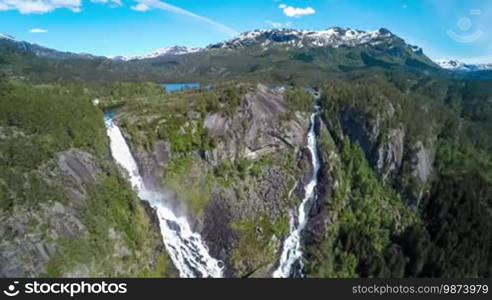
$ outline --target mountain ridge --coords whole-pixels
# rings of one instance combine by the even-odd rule
[[[180,55],[216,49],[236,49],[243,48],[260,43],[266,49],[267,47],[275,44],[280,45],[291,46],[295,48],[307,48],[328,47],[355,46],[365,44],[377,45],[385,39],[398,39],[404,41],[387,29],[383,28],[373,31],[367,31],[355,29],[338,27],[331,27],[324,30],[315,31],[311,30],[283,29],[258,29],[244,32],[231,39],[211,44],[205,47],[194,47],[176,46],[160,48],[144,55],[130,56],[115,56],[110,58],[118,60],[129,60],[153,58],[171,55]],[[415,53],[423,53],[422,47],[407,44]]]
[[[439,59],[441,60],[436,60],[436,62],[441,68],[453,71],[471,72],[480,71],[491,71],[492,69],[492,63],[480,63],[478,64],[466,63],[457,59]]]
[[[195,53],[203,50],[204,48],[197,47],[193,47],[179,46],[174,46],[159,48],[153,51],[146,54],[133,56],[125,56],[121,55],[109,57],[108,58],[115,60],[125,61],[136,60],[148,59],[165,56],[171,56],[182,55],[186,54]]]
[[[221,48],[237,48],[247,46],[256,41],[263,41],[266,45],[274,43],[291,45],[298,48],[307,47],[320,47],[327,46],[338,47],[343,45],[347,46],[372,42],[376,39],[381,38],[386,38],[397,37],[388,30],[383,28],[375,31],[365,31],[356,29],[337,27],[332,27],[324,30],[315,31],[311,30],[283,29],[259,29],[245,32],[231,39],[207,46],[208,49]]]
[[[150,52],[141,55],[125,56],[127,55],[104,56],[80,52],[63,51],[24,41],[20,41],[8,34],[0,33],[0,40],[18,43],[24,51],[32,51],[36,56],[52,58],[85,58],[89,59],[98,58],[106,58],[116,61],[126,62],[136,60],[152,59],[170,56],[177,56],[209,51],[215,49],[243,49],[250,46],[259,45],[266,50],[274,45],[285,46],[300,49],[328,47],[353,47],[361,45],[377,46],[386,41],[396,40],[405,43],[414,53],[423,54],[423,48],[406,43],[403,39],[384,28],[373,31],[339,27],[331,27],[326,29],[317,31],[313,30],[281,29],[257,29],[244,32],[233,38],[208,45],[204,47],[190,47],[177,45],[159,48]],[[492,63],[467,63],[457,59],[444,58],[432,61],[441,68],[452,71],[467,72],[488,71],[492,70]]]
[[[82,53],[76,53],[68,51],[62,51],[33,43],[21,40],[17,40],[12,36],[4,33],[0,33],[0,42],[3,40],[18,48],[20,52],[32,53],[38,57],[42,57],[62,59],[71,58],[86,58],[90,59],[100,57],[96,55],[80,52]]]
[[[377,46],[385,42],[390,43],[393,41],[402,43],[408,46],[409,49],[418,54],[424,54],[421,47],[408,44],[402,39],[387,29],[383,28],[373,31],[367,31],[356,29],[337,27],[331,27],[326,29],[317,31],[311,30],[283,29],[258,29],[244,32],[231,39],[210,44],[205,47],[187,47],[178,45],[160,48],[145,54],[132,56],[118,55],[106,57],[106,58],[118,61],[125,61],[149,59],[167,56],[176,56],[218,49],[240,49],[259,44],[262,48],[267,49],[275,45],[284,46],[300,49],[305,48],[314,48],[331,47],[335,48],[344,47],[353,47],[363,45]],[[77,53],[57,50],[25,41],[18,41],[9,35],[0,33],[0,38],[22,44],[25,50],[30,48],[34,54],[41,57],[60,58],[72,57],[85,58],[96,58],[105,56],[96,55],[85,53]]]
[[[408,44],[404,40],[387,29],[382,28],[375,31],[366,31],[337,27],[333,27],[324,30],[316,31],[288,29],[261,29],[245,32],[232,39],[209,45],[204,48],[190,48],[178,46],[161,48],[142,56],[128,57],[124,56],[106,57],[58,51],[33,44],[0,39],[0,58],[4,61],[3,68],[8,74],[33,77],[37,80],[54,80],[71,78],[105,80],[145,80],[157,82],[188,81],[209,81],[215,79],[260,76],[276,81],[292,80],[308,81],[331,73],[350,72],[372,67],[386,69],[404,68],[420,71],[439,71],[438,65],[423,53],[422,48]],[[33,68],[20,67],[22,64],[32,66],[43,65],[41,72],[33,73]],[[20,60],[13,60],[11,55],[20,56]],[[65,59],[60,65],[57,59]]]

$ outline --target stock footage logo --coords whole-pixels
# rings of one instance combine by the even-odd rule
[[[41,294],[53,296],[60,296],[72,298],[76,296],[81,296],[114,295],[127,294],[127,283],[123,282],[108,282],[104,280],[91,280],[87,281],[83,280],[42,280],[31,279],[27,280],[22,280],[25,282],[16,281],[10,282],[7,287],[3,292],[4,296],[13,297],[20,295],[19,297],[24,297],[32,295],[37,295]]]
[[[447,35],[454,40],[461,43],[471,43],[479,39],[483,35],[483,31],[479,29],[475,30],[476,31],[471,32],[473,25],[472,18],[481,15],[481,10],[477,9],[471,9],[468,16],[464,16],[458,19],[457,24],[458,29],[462,32],[458,33],[451,29],[447,31]]]
[[[14,281],[14,283],[9,285],[6,290],[3,291],[4,294],[10,297],[17,296],[20,292],[20,291],[16,289],[16,285],[20,283],[18,281]]]

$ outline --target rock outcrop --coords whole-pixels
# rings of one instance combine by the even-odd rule
[[[39,172],[47,175],[44,179],[55,185],[57,180],[62,180],[67,195],[71,201],[67,203],[54,202],[38,204],[35,209],[23,206],[14,206],[12,212],[3,215],[0,221],[0,235],[3,239],[0,245],[2,255],[0,259],[0,276],[9,277],[38,276],[46,272],[46,266],[52,257],[56,255],[57,247],[55,241],[60,238],[77,238],[85,233],[86,228],[82,219],[81,212],[87,192],[84,185],[94,183],[101,170],[92,156],[88,153],[76,150],[69,150],[58,154],[56,160],[39,168]],[[90,276],[88,268],[73,275],[79,276]]]
[[[395,177],[399,171],[401,167],[403,159],[404,154],[405,128],[400,123],[400,126],[396,128],[390,130],[386,137],[386,141],[381,144],[377,149],[374,156],[375,167],[378,173],[385,179],[389,177]]]
[[[138,150],[139,165],[142,177],[147,186],[154,188],[159,188],[163,181],[163,174],[162,170],[171,157],[171,152],[170,143],[163,141],[157,141],[153,147],[153,151],[149,153],[149,152]]]
[[[381,179],[401,187],[405,185],[401,181],[403,177],[408,175],[414,179],[415,185],[410,188],[413,192],[405,194],[409,197],[408,201],[414,204],[418,202],[433,171],[434,151],[431,146],[426,147],[422,141],[413,142],[407,135],[407,129],[403,123],[395,122],[395,109],[391,103],[387,103],[387,109],[380,112],[374,116],[365,113],[352,108],[342,108],[334,121],[325,119],[325,123],[329,127],[330,131],[336,133],[336,138],[340,139],[342,134],[348,136],[352,143],[356,143],[360,146],[373,169]],[[432,140],[426,143],[432,145]]]
[[[150,251],[155,251],[149,258],[147,265],[129,261],[125,264],[120,264],[118,260],[128,258],[132,255],[121,232],[125,229],[116,227],[100,228],[102,232],[106,231],[108,240],[114,247],[114,251],[108,255],[114,258],[114,264],[111,268],[111,273],[101,273],[97,264],[97,259],[104,259],[105,253],[100,253],[101,257],[93,257],[91,262],[79,262],[75,259],[64,258],[65,264],[62,269],[53,270],[53,261],[64,255],[69,255],[64,248],[68,241],[77,241],[82,240],[90,234],[87,224],[87,208],[92,186],[99,185],[104,172],[100,161],[89,153],[75,149],[71,149],[57,154],[55,158],[40,166],[36,172],[44,183],[58,193],[50,195],[51,200],[37,203],[17,203],[8,211],[0,213],[0,277],[23,277],[56,276],[75,277],[108,276],[112,274],[129,274],[129,269],[149,268],[156,263],[156,257],[163,254],[164,249],[158,239],[153,246],[145,245],[154,249],[142,249],[148,256]],[[153,212],[148,209],[146,217],[151,218]],[[158,228],[152,228],[158,236]],[[27,193],[30,186],[26,186]]]
[[[421,141],[418,141],[415,146],[417,150],[415,156],[416,162],[415,167],[412,174],[417,179],[419,183],[424,184],[429,178],[432,174],[433,171],[432,168],[434,162],[434,158],[435,154],[432,148],[425,147]]]
[[[244,157],[254,159],[287,147],[298,148],[304,144],[309,121],[306,116],[297,115],[291,120],[282,121],[281,117],[287,112],[283,91],[279,89],[272,89],[259,85],[255,92],[246,94],[236,112],[232,118],[225,117],[218,113],[211,113],[206,116],[204,124],[211,136],[217,138],[221,141],[217,147],[206,154],[206,158],[212,163],[226,159],[236,159]]]

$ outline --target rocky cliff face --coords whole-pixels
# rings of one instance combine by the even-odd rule
[[[309,113],[292,110],[285,89],[271,89],[260,85],[246,90],[233,108],[213,110],[203,112],[193,111],[194,103],[188,99],[186,116],[174,128],[176,135],[166,127],[166,134],[149,142],[150,132],[162,132],[162,124],[170,124],[176,113],[160,113],[160,106],[145,106],[139,109],[155,112],[153,116],[139,117],[139,111],[124,109],[119,115],[119,120],[127,129],[141,168],[149,177],[149,182],[157,183],[172,195],[171,205],[183,208],[209,246],[211,255],[226,263],[225,276],[270,276],[277,260],[282,241],[288,231],[288,221],[304,194],[304,187],[309,179],[311,165],[309,155],[305,148]],[[433,153],[427,142],[415,141],[407,132],[412,132],[403,121],[398,122],[400,106],[389,101],[375,115],[356,107],[342,106],[333,114],[323,109],[314,129],[318,137],[321,167],[317,189],[317,201],[311,208],[309,221],[303,234],[307,265],[319,259],[319,249],[344,234],[341,226],[347,222],[347,207],[353,204],[354,198],[371,197],[357,194],[358,175],[351,165],[356,153],[345,152],[343,144],[349,142],[361,148],[364,158],[360,157],[357,166],[365,161],[379,179],[370,184],[382,195],[373,198],[377,217],[381,214],[387,214],[394,218],[395,233],[408,225],[409,213],[403,201],[394,199],[394,193],[385,190],[379,180],[397,186],[402,183],[402,192],[409,191],[407,201],[415,205],[422,196],[432,172]],[[190,133],[197,143],[202,126],[211,142],[202,147],[182,149],[182,141],[177,138]],[[403,184],[402,174],[409,176],[414,184],[411,188]],[[360,215],[362,208],[353,212]],[[146,143],[153,146],[146,149]],[[202,98],[212,97],[206,94]]]
[[[337,211],[331,207],[336,203],[336,192],[343,187],[341,183],[344,177],[340,174],[341,162],[335,144],[324,122],[320,118],[317,123],[316,132],[318,139],[318,148],[321,166],[318,176],[318,183],[316,193],[317,201],[315,201],[309,213],[310,217],[303,235],[304,241],[307,249],[312,246],[316,246],[320,244],[331,229],[338,218]]]
[[[87,214],[93,214],[91,203],[95,187],[99,186],[100,194],[105,192],[99,185],[104,177],[103,173],[108,171],[107,166],[91,154],[75,149],[59,152],[56,157],[41,166],[35,171],[39,176],[39,180],[59,193],[60,197],[51,196],[51,201],[22,205],[18,203],[8,211],[3,211],[0,216],[0,254],[0,277],[25,277],[53,276],[76,277],[105,276],[133,276],[157,266],[159,260],[166,256],[163,246],[160,242],[158,228],[153,227],[150,221],[154,212],[137,207],[138,215],[145,226],[146,241],[141,248],[136,250],[129,244],[123,228],[112,222],[102,223],[100,228],[95,228]],[[81,250],[91,246],[87,240],[96,235],[95,229],[99,231],[96,236],[106,239],[105,250],[100,249],[97,256],[88,257],[83,253],[78,254],[73,247],[82,241]],[[28,182],[24,190],[27,195],[33,184],[41,183]],[[113,209],[117,209],[113,204],[107,204]],[[136,227],[139,221],[134,220]],[[139,201],[134,197],[132,201]]]
[[[128,135],[133,142],[142,173],[149,175],[151,183],[161,181],[161,187],[174,194],[176,199],[187,207],[188,215],[209,246],[211,255],[226,262],[226,276],[265,276],[271,271],[284,234],[288,231],[288,216],[303,195],[304,177],[308,176],[310,166],[308,153],[305,149],[310,114],[292,111],[286,102],[285,90],[268,88],[262,85],[250,88],[241,96],[237,106],[227,109],[233,113],[226,114],[220,111],[209,111],[202,113],[188,111],[189,119],[184,120],[176,131],[198,133],[200,127],[205,128],[209,138],[213,140],[213,146],[184,152],[177,152],[173,147],[177,141],[171,139],[172,133],[154,142],[150,151],[138,146],[137,138],[144,132],[138,131]],[[140,126],[145,120],[136,118],[136,111],[125,110],[120,113],[119,119],[128,129]],[[170,121],[171,116],[156,116],[155,124],[163,124]],[[189,107],[193,107],[194,103],[188,103]],[[158,126],[151,131],[159,131]]]
[[[414,204],[418,202],[425,190],[425,186],[433,172],[434,151],[432,138],[423,141],[410,138],[405,124],[397,121],[396,109],[402,109],[388,101],[384,109],[380,110],[375,116],[354,108],[342,107],[337,115],[325,115],[325,123],[338,140],[342,139],[345,134],[352,142],[360,145],[373,169],[381,179],[400,186],[404,185],[402,181],[404,177],[409,178],[416,185],[411,187],[411,193],[408,200]]]
[[[211,136],[220,140],[216,148],[205,155],[213,163],[225,159],[257,158],[279,150],[288,149],[298,149],[304,144],[306,131],[308,124],[305,116],[297,115],[293,118],[285,121],[280,118],[287,113],[287,109],[283,91],[281,90],[269,89],[264,86],[259,86],[257,92],[245,94],[237,110],[231,118],[224,117],[217,113],[209,113],[204,120],[204,124]]]
[[[204,124],[212,136],[220,140],[215,149],[206,152],[205,159],[213,165],[229,159],[238,161],[245,160],[253,162],[267,159],[260,167],[257,176],[249,176],[243,181],[236,182],[230,187],[214,189],[211,203],[205,207],[205,213],[203,233],[210,243],[220,245],[218,255],[225,260],[230,260],[226,253],[232,253],[237,246],[241,233],[232,231],[222,237],[215,234],[224,230],[223,225],[213,221],[219,213],[227,217],[231,223],[247,219],[255,218],[260,214],[265,214],[270,218],[285,221],[286,216],[303,195],[303,187],[308,178],[303,178],[303,174],[308,175],[310,166],[308,153],[304,149],[309,122],[306,115],[296,114],[292,119],[282,120],[288,109],[285,100],[283,91],[259,86],[256,91],[245,95],[233,118],[225,118],[216,113],[207,115]],[[238,275],[245,275],[250,270],[255,270],[261,266],[251,262],[243,261],[241,266],[236,265]],[[271,249],[278,249],[283,235],[277,234],[271,237]],[[267,267],[255,273],[264,276],[267,269],[272,267],[273,260],[269,259]],[[237,189],[243,189],[247,194],[236,194]],[[262,235],[260,226],[256,235]]]
[[[84,206],[84,200],[88,193],[83,185],[93,183],[101,170],[92,156],[84,152],[73,150],[59,153],[57,159],[39,168],[39,172],[46,175],[46,180],[55,185],[57,179],[63,178],[64,184],[67,188],[67,196],[74,200],[69,203],[54,202],[41,204],[34,210],[23,207],[14,207],[12,213],[3,216],[0,235],[4,238],[1,249],[2,257],[1,263],[2,269],[0,274],[4,277],[36,276],[44,273],[49,260],[56,255],[57,247],[55,241],[59,238],[78,238],[86,232],[86,228],[80,215],[80,208]],[[89,268],[84,268],[72,271],[74,276],[89,276]],[[58,188],[62,187],[58,183]]]

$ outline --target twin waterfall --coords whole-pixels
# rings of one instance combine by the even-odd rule
[[[315,106],[315,111],[310,118],[310,126],[308,136],[308,148],[311,154],[312,168],[312,172],[310,181],[305,187],[305,195],[298,209],[297,221],[291,216],[290,228],[290,232],[284,242],[278,268],[273,273],[273,277],[278,278],[299,277],[303,276],[303,270],[301,236],[308,220],[308,215],[313,203],[316,201],[316,190],[318,173],[320,166],[317,147],[317,142],[315,130],[316,118],[319,112],[319,107]]]
[[[167,207],[163,193],[147,189],[139,172],[138,166],[119,128],[114,122],[112,115],[108,114],[105,118],[105,123],[110,141],[110,149],[114,160],[128,172],[132,186],[136,191],[140,199],[147,202],[155,209],[158,216],[161,233],[164,244],[174,264],[179,271],[181,277],[223,277],[223,263],[211,257],[205,244],[200,235],[192,231],[186,218],[176,216],[171,209]],[[317,147],[317,139],[315,131],[316,120],[319,113],[319,107],[315,106],[315,111],[310,117],[310,126],[308,134],[308,148],[311,154],[312,170],[310,181],[305,187],[305,195],[299,207],[297,216],[291,216],[290,232],[284,242],[278,267],[273,273],[273,277],[279,278],[294,277],[303,277],[303,270],[301,237],[308,220],[309,211],[316,200],[317,177],[320,166]]]
[[[108,136],[110,140],[110,149],[114,160],[128,172],[132,186],[136,191],[140,199],[147,202],[155,209],[159,219],[159,223],[162,237],[166,249],[179,272],[181,277],[223,277],[223,263],[211,257],[205,244],[200,235],[193,232],[186,218],[176,216],[171,209],[166,206],[164,197],[161,193],[147,189],[141,176],[136,162],[118,126],[115,124],[111,115],[105,115],[105,123]]]

